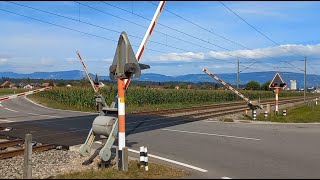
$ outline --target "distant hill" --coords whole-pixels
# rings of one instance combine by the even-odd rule
[[[28,74],[22,74],[11,72],[0,72],[0,77],[19,78],[46,79],[54,79],[77,80],[85,77],[85,73],[83,71],[75,70],[70,71],[45,72],[36,72]],[[159,74],[151,73],[145,73],[140,76],[142,77],[135,79],[141,81],[147,81],[166,82],[170,81],[187,82],[217,82],[205,74],[191,74],[176,76],[168,76]],[[274,71],[269,71],[265,72],[260,72],[240,73],[240,84],[245,84],[252,80],[258,81],[259,83],[263,83],[269,80],[271,80],[276,72]],[[282,72],[281,75],[289,85],[289,80],[297,80],[297,87],[303,87],[304,76],[302,73]],[[313,75],[307,74],[307,87],[314,86],[320,86],[320,75]],[[227,73],[223,74],[217,74],[217,76],[221,78],[225,81],[231,84],[236,84],[236,73]],[[104,80],[109,80],[109,76],[100,76],[99,79]],[[90,74],[93,78],[94,78],[94,74]]]

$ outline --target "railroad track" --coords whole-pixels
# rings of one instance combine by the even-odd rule
[[[23,155],[24,153],[24,140],[20,139],[15,139],[17,140],[9,140],[4,142],[0,142],[0,149],[4,150],[10,147],[15,147],[16,149],[0,152],[0,160],[14,157],[19,155]],[[37,142],[36,145],[32,147],[32,152],[40,151],[45,151],[56,148],[56,146],[51,144],[37,145]]]
[[[233,105],[228,103],[228,106],[222,106],[213,108],[208,111],[194,111],[196,110],[190,111],[192,110],[184,112],[189,114],[183,115],[184,116],[196,118],[208,118],[220,116],[229,114],[242,112],[246,110],[250,110],[250,108],[245,104],[244,106],[242,102],[242,105],[234,104]],[[288,99],[280,101],[279,100],[279,105],[287,104],[290,103],[294,103],[304,101],[304,98],[297,98],[293,99]],[[265,105],[274,101],[267,101],[260,103],[263,105]],[[306,100],[314,99],[314,97],[307,97]],[[274,106],[274,104],[270,104],[270,106]]]
[[[246,103],[242,101],[240,102],[236,102],[226,103],[216,104],[210,105],[196,106],[185,108],[177,108],[167,109],[155,111],[149,111],[139,112],[129,113],[134,115],[136,114],[153,115],[165,115],[169,114],[186,113],[194,111],[210,110],[223,108],[236,107],[234,106],[248,107]],[[289,98],[283,99],[279,101],[279,104],[284,103],[289,103],[291,102],[304,100],[304,98],[302,97],[295,97],[293,98]],[[274,106],[274,100],[261,100],[261,103],[262,105],[271,104],[271,106]],[[316,97],[307,97],[307,101],[309,99],[313,99]]]

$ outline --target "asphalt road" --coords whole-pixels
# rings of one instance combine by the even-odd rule
[[[278,124],[272,123],[268,124],[254,123],[226,123],[201,119],[192,119],[188,117],[178,117],[172,118],[161,116],[128,115],[126,125],[127,145],[130,149],[137,150],[143,145],[148,147],[148,153],[163,157],[207,170],[207,172],[189,169],[194,172],[191,178],[285,178],[320,178],[320,154],[320,124]],[[91,126],[92,122],[96,115],[92,114],[47,109],[36,105],[22,98],[18,98],[11,101],[2,102],[0,109],[0,127],[12,127],[13,130],[6,132],[0,130],[0,135],[23,138],[27,132],[32,132],[35,141],[60,144],[69,146],[83,143]]]

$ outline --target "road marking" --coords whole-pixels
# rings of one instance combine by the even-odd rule
[[[42,116],[50,117],[57,118],[62,118],[59,116],[57,116],[45,115],[33,113],[27,113],[31,115]]]
[[[4,120],[0,119],[0,121],[11,122],[16,122],[14,121],[8,120]]]
[[[148,153],[148,156],[151,157],[165,161],[176,164],[182,166],[186,167],[202,172],[208,172],[208,170],[197,167],[187,164],[173,160],[158,156],[151,154]],[[131,149],[128,148],[128,151],[135,153],[140,154],[140,152],[135,150]],[[94,143],[99,144],[103,145],[102,144],[102,142],[100,141],[94,141]],[[114,148],[118,147],[113,145],[112,147]]]
[[[201,122],[206,122],[215,123],[219,123],[219,121],[215,120],[204,120]]]
[[[4,108],[4,109],[14,112],[19,112],[8,108]]]
[[[0,101],[0,107],[4,107],[3,106]]]
[[[232,178],[224,176],[225,177],[220,177],[223,179],[232,179]]]
[[[154,155],[148,153],[148,156],[151,157],[165,161],[175,164],[186,167],[202,172],[208,172],[208,170],[197,167],[191,165],[176,161],[169,159]],[[140,152],[132,149],[128,149],[128,151],[133,152],[139,154],[140,154]]]
[[[178,132],[187,133],[194,134],[205,135],[214,136],[225,137],[234,138],[243,139],[250,140],[254,140],[258,141],[262,139],[253,138],[245,137],[236,136],[226,135],[217,134],[203,133],[197,132],[185,131],[170,129],[162,129],[160,130],[169,131]]]

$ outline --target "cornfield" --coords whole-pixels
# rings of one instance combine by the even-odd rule
[[[200,104],[204,102],[209,103],[213,103],[233,101],[240,100],[235,94],[228,90],[202,90],[172,89],[159,89],[137,88],[129,88],[126,92],[126,105],[129,106],[136,105],[140,106],[151,105],[167,104],[182,103],[198,103]],[[54,100],[58,102],[66,105],[75,106],[80,109],[86,108],[95,109],[95,104],[94,93],[92,89],[87,87],[74,87],[70,88],[53,88],[52,90],[46,91],[39,93],[33,95],[38,96]],[[249,91],[241,91],[245,96],[252,100],[258,99],[260,97],[261,99],[272,98],[276,95],[271,91]],[[110,104],[117,93],[117,89],[116,86],[109,86],[98,90],[102,93],[106,100],[107,104]],[[303,92],[290,92],[280,91],[279,97],[299,96],[303,96]]]

